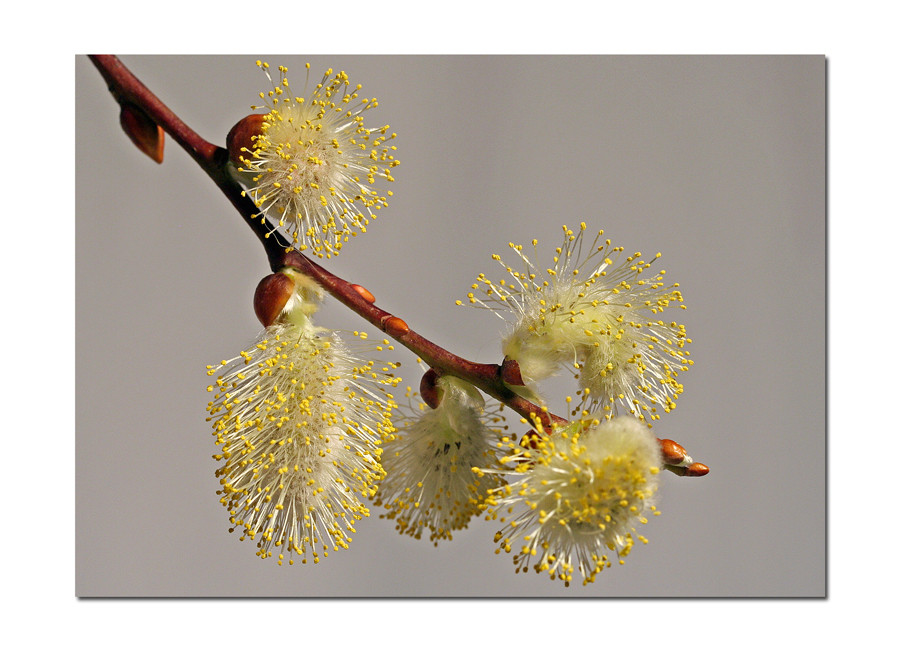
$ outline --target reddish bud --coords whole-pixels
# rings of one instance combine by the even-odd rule
[[[383,320],[383,326],[386,333],[395,338],[400,337],[407,334],[410,329],[404,320],[394,316],[390,316]]]
[[[352,284],[351,287],[366,301],[371,304],[374,304],[376,299],[372,293],[364,287],[360,285],[356,284]]]
[[[248,158],[256,146],[256,137],[262,133],[262,125],[265,119],[265,115],[257,114],[252,114],[247,116],[234,125],[226,137],[226,147],[228,151],[230,161],[239,168],[242,164],[241,158]]]
[[[658,439],[664,462],[671,465],[678,465],[682,463],[686,456],[686,451],[681,445],[674,441],[669,439]]]
[[[505,384],[512,386],[522,386],[525,384],[522,378],[520,368],[517,361],[508,357],[504,357],[501,367],[501,377]]]
[[[687,467],[685,474],[685,476],[696,477],[704,476],[709,473],[709,468],[704,464],[697,462]]]
[[[424,402],[432,409],[436,409],[440,403],[441,397],[441,392],[437,385],[438,373],[433,369],[429,369],[423,376],[420,382],[420,394]]]
[[[126,103],[121,105],[120,118],[120,125],[136,147],[156,162],[162,164],[164,145],[164,131],[143,110],[132,104]]]
[[[263,278],[257,286],[254,296],[254,310],[258,318],[264,327],[268,327],[275,321],[294,292],[295,284],[293,279],[283,273],[273,273]]]

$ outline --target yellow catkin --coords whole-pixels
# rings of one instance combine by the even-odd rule
[[[673,409],[684,388],[678,376],[693,364],[686,346],[691,343],[682,324],[658,318],[666,308],[685,306],[677,283],[664,282],[665,270],[654,271],[651,266],[661,255],[645,260],[641,251],[625,257],[623,248],[614,246],[600,231],[589,246],[584,236],[588,224],[582,222],[577,232],[565,226],[563,244],[555,249],[554,267],[544,269],[539,265],[538,241],[532,240],[533,253],[524,254],[522,245],[508,244],[521,263],[521,270],[516,270],[497,255],[492,256],[516,282],[496,283],[480,273],[473,288],[482,293],[468,292],[467,301],[456,301],[495,311],[509,320],[511,326],[503,341],[503,354],[517,361],[526,384],[537,383],[568,367],[578,381],[581,401],[572,412],[603,410],[610,416],[624,412],[651,423]]]
[[[500,551],[518,550],[513,559],[517,572],[532,569],[569,584],[577,568],[585,583],[593,582],[597,574],[611,565],[610,550],[622,563],[633,547],[635,538],[646,544],[646,537],[635,533],[635,527],[646,522],[645,513],[658,513],[652,503],[658,484],[658,470],[662,462],[656,441],[646,424],[631,416],[620,416],[607,421],[603,415],[589,415],[564,426],[555,426],[549,435],[530,440],[526,448],[511,442],[507,444],[510,454],[503,461],[516,466],[506,486],[491,490],[486,502],[488,519],[497,519],[504,527],[494,535]]]
[[[268,64],[257,62],[272,84],[272,90],[259,94],[264,104],[252,108],[266,110],[264,121],[252,147],[246,147],[241,153],[237,174],[263,216],[287,229],[298,249],[328,258],[338,254],[349,237],[364,233],[378,211],[387,206],[390,193],[375,189],[376,182],[394,182],[393,170],[400,164],[396,158],[395,133],[389,131],[389,124],[374,129],[364,126],[364,115],[377,106],[376,98],[360,98],[361,85],[351,85],[347,73],[328,70],[320,82],[310,89],[308,75],[305,96],[295,97],[290,90],[286,67],[278,66],[278,78],[272,77]]]
[[[379,460],[382,442],[393,436],[392,412],[397,406],[389,390],[401,381],[391,373],[395,365],[357,360],[337,335],[308,325],[276,324],[267,329],[254,347],[220,366],[214,386],[215,396],[206,407],[220,453],[213,457],[222,462],[216,473],[221,485],[220,501],[231,516],[232,531],[240,530],[242,539],[255,540],[260,558],[277,555],[279,565],[286,558],[319,561],[320,552],[348,547],[355,522],[370,514],[365,503],[385,474]],[[376,365],[388,372],[374,371]]]

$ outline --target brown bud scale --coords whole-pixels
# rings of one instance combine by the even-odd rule
[[[524,383],[518,362],[514,359],[508,357],[504,357],[501,367],[501,377],[505,384],[512,386],[523,386]]]
[[[420,394],[423,400],[430,408],[435,409],[439,406],[441,398],[441,392],[437,385],[438,373],[433,369],[429,369],[423,376],[420,382]]]
[[[364,287],[360,285],[356,284],[352,284],[351,287],[366,301],[371,304],[374,304],[376,299],[372,293]]]
[[[398,317],[390,316],[383,321],[383,326],[386,333],[393,337],[400,337],[407,334],[410,330],[406,322]]]
[[[686,451],[681,445],[674,441],[669,439],[658,439],[664,462],[671,465],[677,465],[683,462],[686,455]]]
[[[697,462],[687,467],[685,475],[692,477],[697,477],[704,476],[709,473],[709,468],[704,464]]]
[[[538,444],[542,438],[535,430],[529,430],[522,438],[519,443],[521,447],[534,450],[538,448]]]
[[[287,275],[279,272],[268,275],[261,280],[255,291],[253,303],[255,313],[264,327],[268,327],[273,324],[294,292],[295,285],[294,280]]]
[[[232,127],[226,138],[226,145],[229,155],[229,159],[234,165],[239,167],[242,165],[241,158],[248,158],[255,147],[255,139],[262,131],[261,127],[265,119],[265,115],[257,114],[251,114],[242,119]]]
[[[120,118],[120,125],[135,146],[157,163],[162,163],[163,159],[165,136],[163,129],[159,126],[140,108],[130,103],[126,103],[121,105]]]

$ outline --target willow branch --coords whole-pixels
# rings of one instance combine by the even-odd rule
[[[285,267],[292,267],[316,280],[329,294],[420,357],[425,363],[441,372],[466,380],[526,418],[536,415],[549,426],[550,421],[565,422],[563,418],[554,415],[516,394],[501,380],[500,365],[475,363],[453,354],[414,331],[401,319],[367,301],[354,286],[323,268],[298,251],[290,250],[291,244],[280,232],[270,227],[264,218],[259,216],[257,207],[227,170],[228,155],[226,150],[205,140],[189,127],[113,55],[89,55],[92,61],[106,81],[112,95],[122,106],[130,104],[139,107],[189,154],[225,194],[263,244],[272,270],[277,271]]]
[[[105,80],[112,95],[124,110],[136,107],[181,146],[207,174],[230,201],[263,245],[273,272],[290,266],[316,280],[328,293],[364,319],[390,336],[440,373],[452,375],[470,383],[530,421],[538,418],[548,430],[553,422],[565,424],[566,420],[516,394],[504,380],[502,365],[471,362],[450,352],[414,331],[404,320],[376,306],[369,293],[331,273],[298,251],[291,249],[291,243],[260,214],[257,207],[228,171],[228,154],[226,149],[208,142],[189,127],[113,55],[88,55]],[[681,475],[675,466],[666,466]]]
[[[212,179],[238,211],[260,240],[271,259],[277,248],[290,246],[277,232],[268,237],[269,230],[256,216],[256,207],[250,199],[245,196],[239,184],[231,178],[227,168],[228,151],[205,140],[187,125],[122,64],[118,57],[110,55],[88,55],[105,80],[112,95],[123,108],[129,105],[137,106],[179,144]]]

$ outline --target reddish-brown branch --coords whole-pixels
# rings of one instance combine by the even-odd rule
[[[210,177],[228,198],[263,244],[272,270],[277,271],[286,267],[292,267],[313,278],[331,295],[370,323],[382,330],[418,356],[428,365],[439,372],[456,376],[470,383],[527,419],[539,418],[548,430],[552,423],[566,423],[565,419],[555,415],[515,393],[504,380],[512,381],[518,369],[505,365],[476,363],[457,356],[417,333],[402,319],[376,306],[371,293],[336,276],[296,250],[290,250],[291,243],[259,214],[256,206],[228,172],[228,151],[205,140],[189,127],[122,64],[118,57],[110,55],[89,55],[91,60],[105,80],[113,96],[122,107],[136,106],[180,145]],[[675,466],[666,466],[677,473],[692,476],[691,472]]]
[[[444,373],[451,374],[472,384],[526,418],[537,416],[549,428],[551,422],[566,422],[562,418],[543,410],[538,406],[517,395],[502,381],[500,365],[471,362],[450,352],[417,333],[402,320],[390,313],[378,307],[353,285],[331,273],[299,252],[282,249],[270,260],[272,268],[292,267],[316,280],[328,293],[369,322],[415,353],[429,366]],[[398,321],[402,327],[390,327]]]
[[[228,197],[263,244],[272,270],[277,271],[285,267],[293,267],[315,279],[329,294],[416,354],[430,366],[468,381],[526,418],[536,415],[549,427],[551,421],[565,421],[559,417],[542,411],[540,407],[518,396],[502,382],[499,365],[474,363],[451,353],[406,326],[405,321],[377,307],[354,286],[323,268],[296,250],[289,250],[290,243],[258,215],[257,208],[227,171],[227,151],[208,142],[191,129],[164,104],[113,55],[90,55],[91,59],[106,81],[112,94],[120,104],[132,104],[139,107],[185,149]]]
[[[229,173],[226,163],[228,158],[226,150],[207,141],[189,127],[136,77],[124,65],[115,55],[88,55],[105,80],[112,95],[121,106],[132,104],[141,108],[143,112],[176,141],[198,164],[218,186],[257,236],[271,259],[276,250],[289,246],[288,242],[276,232],[269,235],[270,229],[257,215],[256,207]]]

